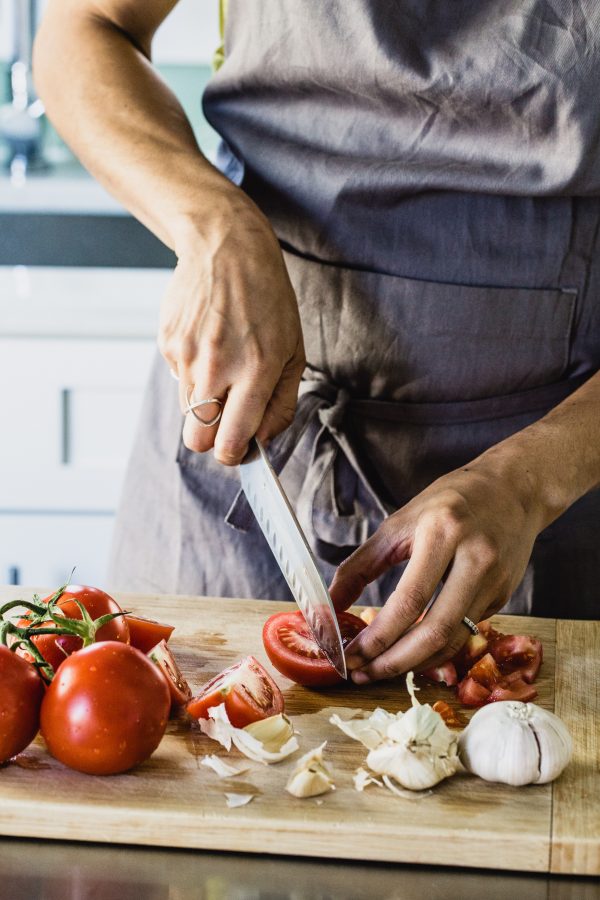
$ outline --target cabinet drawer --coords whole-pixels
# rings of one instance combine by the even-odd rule
[[[82,511],[113,512],[117,504],[122,479],[134,436],[146,382],[155,351],[154,341],[110,340],[0,339],[0,420],[3,424],[3,439],[0,443],[0,511]]]

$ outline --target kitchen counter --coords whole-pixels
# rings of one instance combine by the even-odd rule
[[[595,879],[460,870],[421,866],[367,864],[344,861],[322,861],[222,853],[197,852],[14,839],[0,839],[0,896],[16,900],[154,900],[306,900],[313,897],[323,900],[415,900],[479,900],[483,897],[494,900],[595,900],[600,897],[600,887]],[[474,841],[474,855],[486,851]]]

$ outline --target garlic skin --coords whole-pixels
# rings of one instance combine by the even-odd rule
[[[408,672],[406,679],[407,689],[410,695],[412,706],[407,712],[392,714],[378,708],[366,719],[341,720],[336,714],[329,720],[351,738],[360,742],[370,750],[365,763],[374,773],[392,778],[403,787],[415,791],[421,791],[431,787],[460,770],[462,766],[458,754],[458,736],[448,728],[440,715],[429,704],[421,705],[417,699],[413,672]]]
[[[571,759],[573,750],[572,739],[565,725],[559,717],[535,704],[516,701],[499,701],[483,707],[477,711],[459,739],[459,754],[462,762],[468,771],[488,781],[504,783],[515,786],[547,783],[558,777]]]
[[[298,798],[314,797],[335,790],[331,771],[323,760],[323,751],[327,743],[325,742],[318,747],[308,752],[299,760],[286,785],[286,789],[289,793]]]
[[[462,767],[457,753],[458,745],[458,737],[449,730],[438,713],[434,712],[429,705],[419,705],[408,710],[402,717],[389,726],[387,739],[367,755],[366,764],[374,773],[390,776],[402,786],[411,790],[424,790],[455,774]]]

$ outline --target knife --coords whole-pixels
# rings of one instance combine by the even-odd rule
[[[338,622],[328,590],[303,532],[279,480],[261,444],[256,438],[252,438],[247,454],[240,466],[240,475],[243,490],[295,599],[316,642],[334,668],[343,679],[347,678],[347,673],[342,641]]]

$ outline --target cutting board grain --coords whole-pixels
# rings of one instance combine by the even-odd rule
[[[334,707],[406,709],[410,704],[402,681],[359,689],[347,686],[320,692],[304,690],[274,673],[285,694],[286,707],[298,730],[301,753],[327,740],[326,755],[335,772],[336,791],[321,798],[299,800],[283,791],[294,758],[270,768],[256,763],[241,776],[222,781],[200,762],[207,753],[228,754],[183,718],[173,720],[155,756],[132,772],[112,777],[92,777],[70,771],[47,755],[40,737],[14,762],[0,769],[0,834],[9,835],[296,855],[594,875],[600,873],[600,846],[598,744],[600,624],[497,616],[498,626],[509,631],[535,634],[544,642],[545,660],[538,682],[539,704],[562,715],[572,730],[576,749],[574,763],[556,784],[515,789],[459,774],[424,796],[398,797],[375,785],[360,793],[353,790],[352,774],[363,763],[366,751],[327,722]],[[185,674],[195,690],[224,667],[251,652],[267,665],[260,636],[265,617],[289,605],[247,600],[165,596],[120,595],[127,609],[176,625],[171,645]],[[451,690],[423,683],[420,698],[429,702],[442,698],[455,702]],[[249,806],[227,809],[223,791],[257,794]],[[23,596],[23,589],[1,589],[0,600]],[[235,750],[229,760],[242,759]]]

